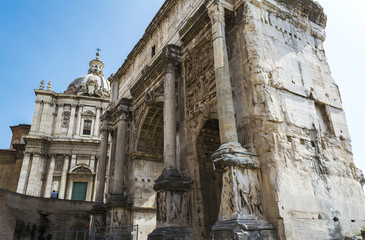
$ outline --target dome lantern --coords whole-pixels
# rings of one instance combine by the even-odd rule
[[[99,58],[100,54],[99,53],[100,49],[98,47],[95,59],[91,60],[89,63],[89,67],[88,74],[84,76],[78,78],[71,82],[67,89],[65,93],[69,94],[73,94],[82,96],[86,96],[101,97],[110,95],[110,86],[108,81],[104,78],[104,74],[103,70],[104,66],[103,62]]]

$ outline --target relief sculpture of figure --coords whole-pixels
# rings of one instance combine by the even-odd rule
[[[260,196],[260,191],[257,186],[254,182],[251,182],[249,186],[250,190],[248,196],[250,200],[251,206],[251,207],[253,210],[253,214],[255,214],[257,216],[261,216],[262,212]]]

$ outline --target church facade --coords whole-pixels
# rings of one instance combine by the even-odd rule
[[[166,1],[124,63],[111,78],[111,100],[100,121],[104,130],[101,144],[98,173],[102,177],[109,175],[107,187],[103,182],[97,186],[92,214],[92,226],[118,226],[138,224],[142,239],[234,239],[338,239],[356,232],[365,224],[365,198],[361,185],[365,181],[352,160],[350,139],[338,87],[331,76],[324,49],[326,17],[321,6],[312,0],[217,0],[213,1],[172,0]],[[106,158],[110,139],[110,161]]]
[[[50,81],[45,89],[44,80],[35,92],[36,96],[34,113],[32,123],[28,135],[24,137],[26,143],[16,192],[28,195],[49,198],[53,190],[57,191],[60,199],[84,200],[91,201],[95,198],[96,173],[100,144],[100,118],[109,103],[110,88],[109,83],[104,77],[103,69],[104,65],[99,59],[99,53],[96,58],[90,61],[88,74],[74,80],[63,94],[52,91]]]

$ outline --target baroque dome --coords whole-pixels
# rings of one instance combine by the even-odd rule
[[[69,85],[67,89],[64,93],[82,96],[86,96],[101,97],[110,95],[110,86],[108,81],[104,78],[104,74],[103,69],[104,65],[102,61],[99,60],[99,53],[97,53],[96,58],[90,61],[89,64],[90,67],[88,71],[88,74],[75,79]]]

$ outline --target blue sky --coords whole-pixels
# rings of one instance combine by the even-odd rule
[[[35,96],[33,90],[38,87],[41,80],[52,81],[52,91],[63,92],[72,80],[87,73],[88,67],[88,62],[95,57],[95,50],[98,46],[102,49],[100,58],[105,64],[104,72],[107,77],[119,68],[128,54],[143,34],[145,29],[162,4],[164,0],[135,0],[131,1],[123,0],[40,0],[34,1],[24,0],[10,1],[2,0],[0,4],[0,36],[1,56],[0,60],[1,84],[0,104],[1,108],[0,129],[0,149],[9,148],[11,137],[11,131],[9,126],[25,123],[31,123],[34,107]],[[323,6],[328,17],[327,32],[327,39],[325,43],[325,49],[334,79],[340,88],[349,128],[353,143],[353,148],[356,164],[365,172],[365,148],[362,144],[365,133],[365,96],[364,92],[365,86],[364,72],[365,66],[365,45],[363,41],[365,37],[365,2],[361,0],[319,0],[318,2]]]

